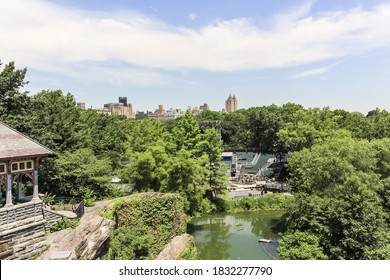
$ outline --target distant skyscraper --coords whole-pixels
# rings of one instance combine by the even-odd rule
[[[128,118],[134,119],[135,117],[135,113],[133,110],[132,104],[128,103],[127,102],[127,97],[119,97],[119,103],[110,103],[104,104],[104,108],[102,109],[98,109],[97,112],[106,114],[111,115],[122,115],[127,117]]]
[[[119,97],[119,103],[121,103],[125,106],[127,106],[127,97]]]
[[[159,106],[158,104],[158,108],[155,110],[155,114],[159,114],[157,115],[161,116],[166,114],[166,112],[163,105],[161,103]]]
[[[209,108],[208,104],[204,103],[203,105],[200,105],[199,110],[202,111],[208,111],[209,109]]]
[[[81,110],[86,110],[86,104],[83,102],[79,102],[75,104],[77,105],[76,106]]]
[[[225,102],[225,106],[226,112],[230,113],[236,111],[238,108],[238,101],[235,95],[232,97],[231,93],[228,98]]]

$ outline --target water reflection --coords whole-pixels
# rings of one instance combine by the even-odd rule
[[[197,242],[197,247],[200,252],[202,252],[202,255],[209,256],[213,256],[215,255],[213,251],[218,251],[218,256],[222,259],[229,259],[229,250],[231,246],[228,241],[231,237],[232,234],[230,228],[231,230],[232,225],[226,222],[223,217],[216,217],[210,216],[206,218],[201,220],[196,223],[195,231],[198,238],[204,241],[202,242]]]
[[[278,235],[273,229],[281,217],[282,212],[276,211],[259,211],[257,212],[252,212],[236,214],[217,214],[205,216],[193,220],[189,227],[189,231],[195,238],[198,250],[200,253],[200,259],[209,260],[242,259],[248,260],[259,259],[278,259],[277,250],[278,243],[277,241]],[[274,240],[272,243],[266,244],[257,242],[259,238],[264,238]]]

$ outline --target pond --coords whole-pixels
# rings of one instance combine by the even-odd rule
[[[215,214],[200,217],[192,220],[189,225],[189,233],[194,236],[197,248],[199,252],[201,260],[232,260],[236,259],[247,260],[262,260],[279,259],[277,252],[278,240],[278,236],[276,227],[283,213],[282,211],[257,211],[255,212]],[[273,240],[271,243],[262,243],[258,241],[261,238]]]

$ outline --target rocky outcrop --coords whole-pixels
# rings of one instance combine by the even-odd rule
[[[85,215],[80,219],[80,224],[77,228],[73,229],[68,228],[51,234],[47,237],[46,244],[50,247],[37,259],[50,259],[56,256],[70,255],[68,259],[84,259],[88,260],[101,259],[105,259],[108,250],[111,234],[115,226],[115,222],[102,217],[102,213],[114,200],[97,202],[94,207],[85,208]],[[187,245],[191,243],[192,236],[188,234],[172,237],[183,232],[186,226],[184,213],[175,211],[173,206],[170,229],[165,232],[166,238],[171,241],[158,256],[157,259],[164,260],[169,260],[178,259],[185,250],[192,247]],[[134,195],[119,199],[118,201],[129,201],[129,205],[134,206],[132,203],[143,203],[146,208],[151,202],[145,203],[147,199],[172,199],[175,207],[178,202],[172,196],[153,193],[147,193]],[[123,224],[128,219],[133,220],[134,214],[126,211],[132,211],[134,207],[124,207],[118,214],[120,224]],[[154,216],[150,220],[156,221],[158,217]],[[127,200],[137,197],[141,198],[137,200]],[[179,202],[180,209],[182,208]]]
[[[180,255],[186,247],[189,241],[191,240],[192,236],[188,234],[182,234],[184,235],[177,236],[172,239],[170,243],[167,244],[164,248],[158,255],[156,259],[159,260],[176,260],[180,258]]]
[[[155,259],[164,248],[174,237],[185,233],[187,228],[186,217],[184,210],[184,199],[180,194],[174,193],[143,193],[126,200],[117,201],[107,213],[116,223],[117,229],[111,237],[110,242],[109,259],[127,259],[131,260],[144,259]]]
[[[85,215],[81,218],[79,227],[72,229],[67,229],[56,232],[49,235],[46,242],[50,247],[37,259],[49,259],[54,253],[64,251],[71,251],[70,259],[83,259],[90,260],[103,258],[106,253],[107,243],[115,224],[114,221],[106,219],[101,216],[102,211],[112,202],[110,201],[104,201],[102,202],[98,202],[94,207],[86,208]]]

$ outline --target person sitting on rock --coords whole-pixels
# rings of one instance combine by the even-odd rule
[[[50,202],[46,202],[48,203],[44,203],[43,206],[44,208],[51,209],[51,205]]]

